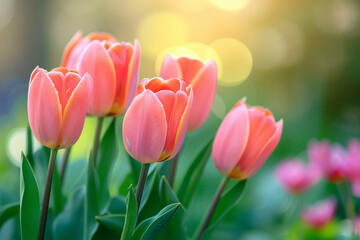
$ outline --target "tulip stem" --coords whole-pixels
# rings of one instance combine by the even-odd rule
[[[103,123],[104,117],[98,117],[97,126],[95,135],[93,148],[92,153],[92,155],[93,165],[96,170],[96,168],[97,155],[99,144],[101,132],[101,130]]]
[[[63,182],[64,177],[66,169],[66,168],[70,154],[71,150],[71,147],[70,147],[66,149],[65,150],[65,151],[62,161],[61,169],[60,174],[60,178],[62,184]]]
[[[141,171],[140,173],[138,182],[136,190],[136,196],[138,208],[138,210],[139,212],[141,200],[147,176],[150,165],[149,163],[145,163],[143,164],[142,165]]]
[[[176,171],[178,159],[179,154],[177,154],[171,161],[171,163],[169,171],[169,184],[172,188],[174,184],[174,182]]]
[[[351,235],[350,239],[354,239],[354,233],[355,229],[354,228],[355,220],[354,203],[352,197],[351,190],[346,182],[342,184],[337,184],[337,187],[344,207],[346,218],[348,218],[351,222]]]
[[[225,176],[224,176],[218,188],[211,206],[205,219],[198,234],[196,238],[198,240],[200,240],[202,235],[208,227],[209,224],[211,220],[213,214],[220,199],[222,193],[225,187],[229,180],[229,178]]]
[[[56,162],[56,157],[58,150],[59,149],[51,149],[51,152],[49,161],[45,188],[43,198],[41,213],[40,220],[38,235],[38,240],[43,240],[45,232],[47,216],[49,201],[52,183],[54,169]]]

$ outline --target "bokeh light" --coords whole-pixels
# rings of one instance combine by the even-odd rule
[[[223,10],[232,11],[234,11],[242,9],[247,6],[248,2],[248,0],[210,0],[210,4],[211,3],[215,6]]]
[[[226,104],[223,98],[218,94],[216,94],[215,97],[212,107],[212,111],[219,119],[223,119],[226,115]]]
[[[14,13],[14,0],[0,0],[0,30],[3,26],[4,27],[10,22],[13,17]]]
[[[218,67],[218,73],[219,79],[218,84],[225,86],[233,86],[239,84],[246,79],[249,75],[251,71],[253,64],[253,60],[252,55],[248,47],[243,43],[238,40],[231,38],[223,38],[212,42],[210,46],[217,52],[222,62],[217,61]]]
[[[147,16],[141,21],[137,30],[137,35],[142,47],[142,52],[147,58],[153,59],[164,49],[176,45],[180,45],[188,41],[189,35],[189,30],[188,25],[184,19],[180,16],[175,13],[169,12],[157,12]]]

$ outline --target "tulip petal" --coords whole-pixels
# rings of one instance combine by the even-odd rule
[[[147,90],[137,96],[136,96],[126,113],[123,122],[123,140],[125,148],[130,155],[137,160],[143,163],[152,163],[158,161],[159,158],[163,151],[166,138],[167,128],[166,116],[162,104],[153,92]]]
[[[70,93],[64,112],[62,125],[61,136],[61,144],[60,148],[67,148],[73,145],[77,141],[81,134],[83,127],[86,115],[87,107],[89,102],[91,91],[91,82],[92,80],[89,74],[85,74],[81,80],[75,78],[75,74],[79,79],[79,75],[72,73],[68,73],[65,77],[65,87],[70,86],[76,81],[79,81],[74,90]]]
[[[83,41],[79,46],[79,44],[83,38],[82,39],[82,35],[81,31],[79,31],[75,33],[75,34],[66,46],[63,54],[61,66],[64,67],[68,67],[76,70],[76,66],[77,60],[80,54],[85,47],[86,47],[87,41]]]
[[[84,51],[79,64],[78,69],[82,77],[86,73],[90,74],[93,80],[93,92],[90,101],[89,106],[88,113],[99,117],[104,116],[108,113],[112,105],[114,99],[116,88],[116,79],[114,67],[112,63],[111,59],[105,49],[99,41],[95,40],[96,41],[91,42]]]
[[[217,83],[217,67],[215,62],[211,60],[204,68],[202,68],[194,78],[191,83],[193,89],[194,99],[192,107],[190,114],[189,121],[188,131],[194,130],[201,126],[205,121],[210,113],[212,104],[214,99]]]
[[[262,111],[257,110],[259,109],[250,108],[248,111],[249,115],[250,129],[249,137],[246,148],[243,154],[236,167],[231,175],[234,178],[238,178],[245,173],[247,174],[251,170],[257,161],[259,157],[265,146],[274,134],[276,130],[276,126],[273,117],[265,117]]]
[[[283,120],[280,120],[276,125],[276,130],[274,133],[272,137],[271,136],[265,145],[264,145],[262,149],[255,158],[256,159],[256,163],[252,166],[251,170],[248,172],[247,177],[249,177],[253,175],[265,162],[267,160],[278,144],[280,140],[282,132],[283,124]]]
[[[244,103],[229,112],[221,124],[218,130],[214,140],[212,152],[213,160],[215,165],[220,172],[227,176],[234,169],[244,152],[248,141],[250,129],[250,125],[249,120],[248,111]]]
[[[51,80],[47,75],[45,70],[40,69],[34,77],[30,83],[28,95],[28,113],[29,123],[33,133],[37,140],[42,144],[50,148],[54,148],[58,147],[57,143],[59,139],[61,123],[61,107],[58,95],[54,85]]]
[[[161,90],[169,90],[174,92],[175,94],[179,89],[181,90],[185,90],[184,88],[182,89],[182,87],[185,87],[185,85],[183,85],[181,80],[176,78],[168,79],[169,80],[164,80],[161,78],[154,78],[149,80],[148,80],[145,85],[145,88],[150,90],[155,93]]]
[[[178,78],[182,79],[182,72],[180,67],[178,63],[175,58],[172,57],[171,54],[168,54],[165,58],[162,64],[160,74],[161,78],[166,79],[174,78]]]
[[[197,59],[193,59],[186,57],[181,57],[177,59],[177,60],[182,72],[182,77],[181,79],[185,81],[188,84],[192,84],[192,82],[195,77],[198,73],[204,66],[204,63],[201,61]]]

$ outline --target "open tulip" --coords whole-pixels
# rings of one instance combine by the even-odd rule
[[[246,179],[253,175],[264,163],[279,143],[282,131],[283,121],[276,122],[271,112],[261,107],[250,107],[245,104],[245,99],[241,99],[227,115],[221,124],[214,139],[212,154],[214,163],[218,170],[226,176],[235,179],[241,180]]]
[[[301,194],[313,185],[318,181],[320,176],[319,171],[315,168],[311,166],[306,166],[301,160],[297,159],[291,159],[281,162],[277,167],[275,173],[277,180],[283,188],[292,194]]]
[[[150,163],[167,160],[173,158],[179,151],[185,136],[190,111],[193,99],[193,95],[191,86],[186,87],[185,82],[176,78],[165,80],[158,78],[145,79],[140,82],[137,89],[137,94],[126,113],[123,122],[123,142],[128,153],[134,158],[142,163]]]
[[[308,155],[309,159],[315,166],[319,168],[328,181],[332,183],[337,183],[341,182],[345,179],[347,164],[346,162],[347,154],[344,148],[339,145],[335,145],[331,146],[331,145],[328,141],[324,140],[319,142],[313,141],[310,142],[308,148]]]
[[[82,131],[92,88],[90,75],[86,74],[81,78],[78,72],[64,68],[56,68],[49,72],[43,69],[36,67],[31,75],[28,94],[28,116],[31,129],[36,139],[43,145],[50,148],[67,148],[73,145],[78,139]]]
[[[302,218],[307,224],[310,227],[316,230],[320,230],[328,223],[333,219],[336,209],[336,202],[335,198],[330,197],[332,198],[327,199],[312,206],[304,209],[301,214]]]
[[[109,116],[116,116],[124,113],[130,104],[135,94],[138,77],[140,54],[140,46],[136,39],[134,45],[124,42],[120,43],[113,37],[109,34],[103,33],[93,33],[83,38],[81,33],[77,32],[66,47],[63,55],[62,66],[78,70],[81,75],[87,73],[91,75],[93,80],[93,92],[89,102],[88,114],[100,117]]]
[[[199,128],[205,121],[209,115],[214,98],[217,82],[217,67],[215,62],[211,60],[206,64],[199,60],[186,57],[173,58],[170,54],[167,55],[162,64],[160,76],[164,79],[175,78],[179,78],[185,81],[187,85],[191,85],[194,93],[194,98],[192,108],[190,112],[188,128],[189,131]]]

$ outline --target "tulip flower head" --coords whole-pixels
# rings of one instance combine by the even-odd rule
[[[315,166],[319,168],[322,173],[323,173],[329,182],[334,183],[338,183],[344,181],[346,172],[347,164],[346,162],[347,154],[344,148],[339,145],[335,145],[331,146],[329,142],[325,140],[320,142],[311,141],[308,147],[308,155],[309,159]]]
[[[136,39],[134,45],[125,42],[119,43],[114,37],[109,34],[103,33],[93,33],[83,38],[81,33],[77,32],[65,48],[62,62],[62,66],[77,70],[81,75],[88,73],[92,76],[93,82],[93,93],[91,97],[88,112],[91,115],[100,117],[107,116],[116,116],[124,113],[127,109],[135,95],[136,87],[138,79],[138,75],[140,56],[140,46]]]
[[[158,78],[145,79],[140,82],[137,89],[137,95],[134,99],[125,115],[123,123],[123,142],[128,153],[135,159],[142,163],[151,163],[163,161],[173,158],[178,152],[183,142],[186,131],[190,111],[193,99],[193,95],[191,86],[186,86],[185,82],[176,78],[165,80]]]
[[[90,74],[86,74],[82,77],[75,71],[64,68],[56,68],[49,72],[43,69],[36,67],[31,75],[28,94],[28,116],[31,129],[36,139],[43,145],[50,148],[67,148],[73,145],[78,139],[82,131],[91,94],[92,88],[92,82]]]
[[[352,139],[354,140],[349,141],[348,146],[347,152],[348,152],[346,163],[347,166],[346,171],[346,175],[347,177],[350,181],[352,185],[352,190],[354,195],[360,197],[360,141],[356,139]]]
[[[335,198],[330,197],[332,198],[327,199],[312,206],[304,209],[301,214],[302,218],[307,224],[310,227],[315,230],[320,230],[324,228],[326,224],[330,222],[333,218],[335,214],[336,208],[336,202]]]
[[[319,179],[320,175],[316,168],[310,166],[306,166],[301,160],[297,159],[290,159],[282,162],[277,166],[275,174],[276,178],[279,183],[284,189],[292,194],[301,194],[315,184]]]
[[[162,64],[160,76],[164,79],[177,78],[184,80],[187,85],[191,85],[193,90],[194,98],[189,118],[188,131],[194,130],[200,127],[205,121],[209,115],[215,94],[217,82],[217,67],[215,61],[211,60],[206,64],[199,60],[186,57],[173,58],[170,54],[167,55]]]
[[[354,225],[354,231],[356,234],[356,235],[360,236],[360,217],[359,215],[355,218]]]
[[[222,122],[215,137],[213,145],[212,154],[214,163],[218,170],[226,176],[235,179],[241,180],[246,179],[253,175],[264,163],[279,143],[282,131],[283,124],[282,120],[276,122],[271,112],[261,107],[251,107],[245,104],[245,99],[241,99],[227,115]]]

